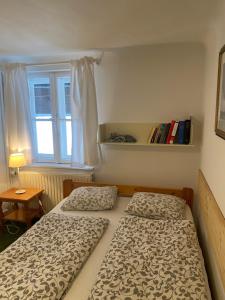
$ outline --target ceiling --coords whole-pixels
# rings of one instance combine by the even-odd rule
[[[213,23],[217,16],[218,6],[218,0],[18,0],[0,0],[0,58],[7,58],[15,56],[40,56],[69,55],[78,50],[115,48],[128,46],[175,42],[196,41],[200,41],[205,33]]]

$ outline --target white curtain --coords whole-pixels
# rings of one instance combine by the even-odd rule
[[[29,103],[29,92],[28,87],[27,76],[25,66],[18,64],[11,64],[5,66],[4,75],[4,89],[5,111],[5,123],[6,133],[7,147],[8,153],[19,152],[23,152],[25,155],[28,163],[31,162],[31,129],[29,124],[31,124],[30,120]]]
[[[98,120],[97,109],[96,92],[94,74],[94,65],[95,61],[93,58],[85,57],[79,60],[70,62],[72,66],[71,85],[71,104],[72,126],[72,165],[81,165],[96,166],[98,163],[98,149],[97,142]]]
[[[5,139],[4,122],[4,112],[3,93],[3,75],[1,71],[0,72],[0,191],[6,189],[9,184],[9,172],[7,159],[5,143]]]

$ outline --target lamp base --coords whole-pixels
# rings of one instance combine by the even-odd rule
[[[23,194],[27,191],[24,189],[19,189],[15,191],[15,194]]]

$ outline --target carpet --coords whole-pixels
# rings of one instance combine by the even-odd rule
[[[7,247],[21,236],[27,229],[27,225],[19,222],[14,222],[8,221],[4,223],[3,230],[4,231],[0,232],[0,252],[7,248]]]

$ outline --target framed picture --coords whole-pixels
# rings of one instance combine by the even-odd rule
[[[218,72],[217,91],[217,100],[216,109],[215,126],[215,130],[216,134],[224,139],[225,139],[225,44],[220,51],[219,56]]]

